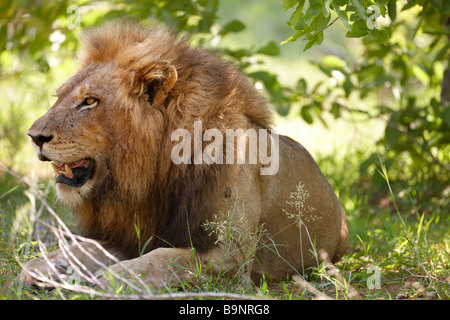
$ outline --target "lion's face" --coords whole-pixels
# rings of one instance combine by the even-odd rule
[[[84,68],[58,89],[56,94],[58,99],[45,115],[38,119],[29,130],[28,134],[32,139],[35,150],[39,159],[43,161],[51,161],[56,174],[57,190],[61,199],[68,203],[78,202],[90,192],[107,173],[109,169],[107,161],[115,136],[114,129],[120,119],[117,114],[119,108],[115,102],[116,90],[114,83],[105,81],[112,66],[105,64],[100,65],[94,64]]]
[[[135,187],[143,193],[150,182],[152,174],[155,170],[154,165],[160,146],[164,120],[162,116],[163,103],[177,80],[177,71],[168,61],[162,60],[150,61],[138,69],[119,67],[113,60],[104,62],[92,62],[77,73],[58,89],[56,93],[58,99],[45,115],[38,119],[31,127],[28,132],[38,157],[41,161],[51,161],[56,175],[58,197],[73,208],[92,196],[94,190],[99,192],[106,177],[120,184],[120,188],[125,189]]]

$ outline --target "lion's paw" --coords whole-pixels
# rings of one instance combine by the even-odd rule
[[[67,273],[69,268],[69,263],[64,259],[59,258],[50,260],[42,258],[38,258],[29,261],[24,265],[22,273],[16,278],[16,282],[20,282],[24,283],[29,286],[50,287],[55,287],[57,283],[65,281],[68,277]]]

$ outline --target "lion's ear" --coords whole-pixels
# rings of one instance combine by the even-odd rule
[[[177,72],[175,67],[168,61],[164,60],[158,60],[160,61],[155,61],[140,70],[141,76],[143,80],[146,87],[146,92],[148,96],[149,103],[153,106],[158,106],[162,104],[171,90],[174,86],[178,78]]]

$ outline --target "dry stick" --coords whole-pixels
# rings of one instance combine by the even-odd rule
[[[84,249],[79,243],[73,233],[62,230],[60,223],[57,228],[42,221],[38,221],[47,227],[52,230],[53,234],[57,237],[60,249],[74,271],[86,280],[91,283],[100,287],[100,288],[105,289],[103,285],[92,272],[88,269],[86,267],[73,253],[72,251],[68,250],[69,246],[70,246],[64,236],[65,235],[69,236],[81,251],[103,269],[108,268],[103,263],[95,259],[90,252]],[[100,246],[97,247],[105,254],[108,252]],[[86,275],[78,268],[80,267],[89,275]]]
[[[404,280],[412,278],[419,278],[430,279],[446,285],[449,284],[450,284],[450,280],[449,282],[445,282],[436,278],[437,277],[428,276],[416,275],[404,267],[401,268],[411,274],[411,276],[409,276],[398,278],[382,280],[381,282],[391,282]]]
[[[324,294],[312,286],[310,283],[303,279],[298,275],[294,275],[293,278],[295,284],[298,285],[301,289],[305,289],[312,293],[316,296],[317,299],[324,300],[333,300],[332,298]]]
[[[336,279],[341,286],[344,287],[345,280],[344,279],[338,269],[332,264],[328,254],[325,250],[321,249],[319,252],[320,259],[325,262],[326,267],[327,271],[327,276],[330,277],[335,274]],[[354,289],[348,282],[348,293],[349,291],[348,297],[353,298],[359,299],[361,298],[359,294],[356,289]]]
[[[125,295],[120,295],[112,293],[102,292],[86,286],[69,284],[68,282],[60,281],[54,281],[53,279],[49,278],[30,270],[19,260],[17,260],[21,267],[34,278],[35,278],[42,282],[37,284],[38,286],[47,287],[47,283],[50,287],[66,289],[75,292],[93,295],[110,299],[121,299],[136,300],[140,299],[147,300],[157,300],[180,299],[207,298],[227,299],[244,300],[261,300],[261,298],[251,296],[229,293],[204,292],[200,293],[172,293],[156,295],[152,293],[145,294]]]
[[[45,250],[46,249],[43,243],[40,239],[39,233],[37,233],[38,240],[39,250],[43,256],[43,258],[46,262],[47,275],[52,273],[57,275],[60,280],[62,281],[62,280],[53,263],[51,263],[46,255]],[[36,200],[35,197],[36,195],[32,193],[26,192],[27,197],[29,198],[32,203],[32,207],[34,208],[34,214],[33,214],[35,221],[39,219],[37,217],[38,215],[35,208],[36,208],[35,204]],[[45,277],[41,272],[40,274],[41,278]],[[17,259],[17,255],[14,249],[15,258],[16,257]]]
[[[45,198],[37,195],[41,202],[56,220],[58,223],[58,225],[65,229],[64,234],[70,237],[74,244],[79,248],[81,252],[87,256],[99,266],[103,269],[108,269],[108,266],[99,261],[78,242],[77,238],[84,242],[88,242],[95,245],[103,254],[112,260],[116,263],[120,263],[120,261],[106,250],[97,242],[91,239],[86,238],[79,236],[74,235],[47,202]],[[140,294],[147,294],[138,287],[137,287],[124,278],[114,272],[110,270],[111,275],[118,280],[126,284],[131,287]],[[147,286],[131,269],[126,270],[141,284],[143,288],[146,288]],[[68,250],[62,246],[61,248],[64,254],[64,251],[68,252],[72,257],[78,261],[80,266],[82,266],[86,269],[80,261]],[[92,277],[96,279],[93,284],[99,283],[98,279],[94,276]],[[49,227],[54,230],[51,226],[41,221],[41,223]],[[73,264],[71,264],[72,268],[80,270]],[[47,263],[51,263],[47,258],[46,260]],[[27,184],[31,189],[33,187],[27,183]],[[57,232],[54,232],[55,236],[57,236]],[[63,255],[67,258],[67,255]],[[68,247],[68,243],[66,242],[66,243]],[[27,182],[23,180],[25,183]]]
[[[46,254],[46,248],[41,239],[39,233],[37,233],[37,242],[39,246],[39,251],[41,252],[42,256],[46,263],[47,274],[52,275],[52,279],[46,276],[41,272],[30,270],[18,259],[18,255],[14,247],[12,247],[14,256],[20,267],[24,270],[31,276],[36,279],[42,282],[36,285],[47,287],[49,283],[54,283],[53,279],[53,275],[57,276],[57,277],[60,282],[64,282],[59,272],[55,269],[55,264],[51,262],[48,258]],[[30,193],[27,192],[27,196],[34,205],[36,199],[35,198],[36,194]],[[39,222],[44,223],[40,219],[35,217],[41,216],[35,211],[33,215],[35,218],[34,222]],[[26,184],[31,188],[30,184]],[[26,183],[24,179],[21,180]],[[42,210],[40,208],[39,212]]]
[[[103,289],[106,289],[101,283],[87,267],[74,255],[72,251],[68,249],[70,245],[68,243],[64,236],[64,232],[61,228],[61,226],[55,227],[48,224],[44,224],[51,230],[58,240],[59,247],[65,258],[68,262],[70,267],[72,267],[75,272],[87,281],[96,285]],[[87,275],[80,269],[82,269],[89,275]],[[73,239],[73,235],[69,236]]]
[[[93,257],[91,253],[84,249],[77,240],[77,238],[82,241],[92,243],[105,255],[116,263],[121,261],[112,255],[97,242],[93,240],[79,236],[75,236],[46,201],[45,197],[40,196],[38,190],[22,177],[13,171],[7,168],[2,164],[0,162],[0,168],[14,176],[27,186],[33,191],[32,195],[37,198],[42,204],[51,214],[55,218],[59,225],[65,229],[64,234],[68,235],[72,240],[80,249],[81,252],[93,260],[96,264],[102,268],[107,269],[108,267]],[[61,287],[60,285],[56,286],[58,283],[40,273],[35,272],[30,270],[18,259],[18,255],[14,247],[13,249],[14,255],[19,265],[31,276],[42,282],[39,286],[47,286],[46,283],[52,286]],[[46,261],[47,271],[53,271],[61,282],[65,283],[57,271],[54,264],[48,258],[42,245],[42,241],[38,240],[39,248],[44,260]],[[140,294],[147,294],[139,288],[135,286],[126,279],[118,275],[111,270],[110,271],[111,275],[120,281],[123,282],[134,289]],[[131,270],[126,270],[141,284],[144,289],[148,286]],[[41,224],[48,226],[54,230],[51,226],[40,220]],[[56,237],[58,235],[54,233]],[[74,266],[71,265],[75,269]]]
[[[120,263],[120,261],[105,249],[97,242],[91,239],[86,238],[79,236],[73,234],[59,217],[56,213],[49,205],[45,199],[39,199],[44,205],[47,209],[57,221],[60,226],[65,230],[61,230],[64,234],[70,237],[73,242],[80,250],[84,254],[94,261],[97,265],[104,269],[108,269],[108,266],[104,264],[96,258],[82,246],[78,240],[79,239],[84,242],[88,242],[93,244],[104,254],[109,258],[110,258],[116,263]],[[135,290],[140,294],[146,294],[146,292],[134,285],[126,279],[117,274],[111,270],[109,271],[111,275],[118,280],[126,284],[131,287]],[[135,279],[139,281],[143,288],[147,287],[145,283],[131,270],[127,270]],[[74,265],[71,265],[74,269],[75,271]],[[79,265],[82,265],[81,261]],[[70,253],[72,256],[74,254]]]
[[[101,284],[95,276],[85,267],[71,251],[67,249],[70,246],[62,235],[61,227],[57,228],[51,225],[40,220],[36,222],[38,222],[50,229],[56,237],[58,241],[59,247],[64,257],[69,263],[69,264],[75,271],[75,272],[88,281],[96,285],[98,285],[102,288]],[[78,267],[79,266],[89,274],[87,277]],[[41,244],[40,238],[37,243]],[[61,266],[64,267],[66,266]]]

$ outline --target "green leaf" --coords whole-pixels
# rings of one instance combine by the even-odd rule
[[[282,45],[288,42],[294,42],[299,38],[311,31],[309,28],[308,29],[302,30],[297,31],[294,35],[290,37],[286,40],[280,43],[282,44],[279,45]]]
[[[324,4],[322,9],[322,13],[326,18],[330,17],[330,5],[332,1],[333,0],[324,0]]]
[[[270,84],[274,83],[276,79],[276,75],[267,71],[255,71],[257,72],[250,73],[249,76],[253,78],[261,81],[265,83],[266,84]]]
[[[300,96],[302,96],[306,94],[307,90],[307,85],[306,81],[302,78],[298,80],[297,85],[297,91],[296,93]]]
[[[376,41],[378,43],[384,44],[388,39],[389,37],[387,31],[383,29],[377,30],[379,29],[371,29],[373,30],[368,29],[368,32],[372,40]]]
[[[325,17],[321,12],[318,16],[313,19],[312,20],[310,25],[313,30],[316,31],[320,32],[324,30],[327,26],[330,20],[331,16]]]
[[[318,16],[322,11],[322,7],[320,3],[319,2],[315,2],[308,8],[305,14],[305,23],[308,25],[310,25],[312,20]]]
[[[263,82],[265,87],[268,91],[271,97],[271,101],[278,102],[283,101],[283,98],[282,87],[277,78],[276,74],[265,71],[257,71],[252,73],[248,74],[252,78]]]
[[[238,20],[232,20],[224,26],[220,32],[221,35],[224,35],[230,32],[239,32],[245,29],[246,28],[244,24]]]
[[[352,26],[352,30],[347,32],[346,35],[347,38],[359,38],[364,36],[368,34],[368,29],[365,21],[361,19],[359,19],[354,22]]]
[[[394,22],[396,20],[397,10],[396,4],[396,0],[389,0],[388,5],[388,14],[392,22]]]
[[[262,294],[266,294],[268,287],[267,283],[265,279],[265,275],[263,273],[262,277],[261,281],[260,279],[261,285],[260,284],[261,291],[264,293]]]
[[[305,51],[309,49],[313,46],[316,45],[320,45],[323,41],[324,39],[323,32],[317,32],[319,33],[311,34],[306,34],[306,38],[308,39],[308,42],[305,47],[304,50]]]
[[[284,117],[288,115],[290,110],[290,106],[289,105],[281,104],[275,104],[275,107],[278,114]]]
[[[345,67],[345,61],[335,55],[326,55],[322,60],[323,64],[332,69],[342,69],[342,71]]]
[[[430,81],[430,78],[428,74],[422,69],[417,65],[414,64],[411,69],[413,73],[419,81],[421,81],[424,85],[428,85]]]
[[[284,8],[284,11],[286,11],[291,8],[295,6],[296,4],[300,2],[301,1],[295,0],[283,0],[281,1]],[[304,3],[304,0],[303,1]]]
[[[395,123],[389,122],[386,127],[385,132],[385,138],[387,143],[390,148],[394,148],[397,144],[400,137],[400,132],[396,127]]]
[[[304,121],[308,123],[308,124],[312,124],[313,123],[313,119],[311,115],[310,110],[309,110],[311,106],[310,105],[306,105],[301,108],[301,115]]]
[[[303,6],[301,6],[299,5],[296,9],[294,13],[292,15],[290,21],[291,19],[291,24],[296,30],[297,28],[297,24],[299,20],[302,16]]]
[[[344,82],[342,86],[345,92],[347,98],[349,96],[351,92],[354,87],[354,86],[351,80],[348,75],[347,75]]]
[[[332,6],[334,10],[337,14],[340,20],[350,31],[352,30],[352,26],[349,22],[348,16],[346,12],[342,11],[339,6],[340,5],[337,5],[335,1],[334,3],[333,1]]]
[[[331,112],[335,119],[339,118],[340,114],[340,105],[338,103],[334,102],[332,105],[331,110]]]
[[[256,53],[272,56],[275,56],[279,54],[279,46],[273,41],[271,41],[256,51]]]
[[[330,78],[332,77],[332,72],[331,74],[332,68],[328,67],[322,60],[322,63],[317,62],[313,61],[311,61],[311,64],[317,67],[326,75]]]
[[[359,0],[351,0],[353,4],[356,8],[359,15],[362,19],[367,20],[368,16],[367,18],[366,9],[360,4]]]

